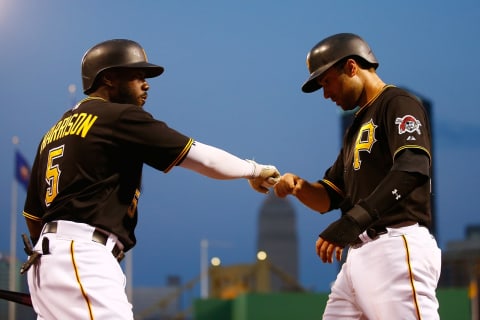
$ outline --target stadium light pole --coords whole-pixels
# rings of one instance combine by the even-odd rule
[[[16,283],[15,278],[16,272],[16,251],[17,223],[17,203],[18,183],[14,176],[12,180],[11,205],[11,215],[10,238],[10,249],[9,272],[9,291],[16,291]],[[16,306],[14,302],[8,302],[8,310],[9,320],[15,320],[16,316]],[[19,139],[16,135],[12,139],[12,144],[16,147],[19,143]]]
[[[125,253],[125,264],[126,284],[126,292],[128,300],[133,304],[133,249],[130,249],[129,251]]]
[[[200,295],[203,300],[209,297],[209,267],[210,265],[208,260],[209,258],[209,247],[213,245],[215,247],[223,248],[227,248],[231,247],[231,243],[223,241],[210,241],[206,239],[202,239],[200,242]]]
[[[208,280],[209,282],[208,275],[208,240],[203,238],[200,242],[200,295],[202,299],[204,299],[208,298]]]

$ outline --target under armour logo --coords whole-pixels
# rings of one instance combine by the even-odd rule
[[[401,197],[401,195],[399,194],[397,189],[395,189],[392,191],[392,195],[394,195],[396,200],[399,200]]]

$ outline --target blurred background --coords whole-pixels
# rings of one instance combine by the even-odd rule
[[[186,1],[0,0],[0,92],[1,96],[0,125],[0,204],[2,220],[0,224],[0,244],[5,270],[9,269],[12,250],[18,262],[25,259],[19,234],[26,232],[22,211],[25,194],[17,169],[31,166],[41,137],[65,111],[83,98],[80,73],[80,62],[84,52],[97,43],[108,39],[125,38],[137,41],[144,47],[151,62],[165,67],[164,75],[150,80],[149,98],[145,107],[153,116],[199,141],[222,148],[240,157],[276,165],[281,172],[293,172],[311,181],[320,179],[339,151],[342,132],[342,114],[332,102],[323,99],[323,93],[303,94],[300,89],[308,74],[305,63],[307,52],[320,40],[334,33],[356,32],[369,43],[380,63],[378,73],[385,82],[409,89],[430,106],[434,143],[434,162],[435,236],[444,253],[464,251],[464,241],[475,239],[480,221],[475,200],[480,170],[476,162],[480,155],[480,135],[478,95],[480,66],[475,60],[479,56],[480,6],[479,0],[439,1],[336,1]],[[295,265],[294,282],[310,292],[327,292],[339,268],[338,264],[322,264],[315,254],[314,245],[319,232],[339,216],[337,211],[320,217],[291,197],[278,204],[273,198],[252,191],[246,181],[215,181],[180,168],[164,174],[145,166],[143,190],[139,204],[138,243],[125,263],[130,289],[151,290],[171,284],[184,285],[197,278],[211,257],[219,257],[223,266],[256,263],[259,248],[261,211],[272,201],[278,210],[288,208],[284,221],[290,221],[292,254],[278,254]],[[198,283],[188,290],[182,308],[201,295],[202,286]],[[8,279],[3,273],[0,284],[7,289]],[[446,281],[453,285],[452,275]],[[17,243],[12,245],[12,233]]]

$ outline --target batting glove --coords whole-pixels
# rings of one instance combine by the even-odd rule
[[[268,193],[270,188],[274,187],[277,182],[279,181],[280,177],[280,173],[275,166],[271,165],[265,165],[259,164],[252,160],[246,160],[254,165],[254,170],[251,178],[249,179],[249,183],[252,188],[258,192],[263,193]]]
[[[330,224],[319,236],[327,241],[343,248],[344,247],[354,242],[362,232],[366,230],[371,224],[379,218],[376,213],[371,213],[358,203],[338,220]]]

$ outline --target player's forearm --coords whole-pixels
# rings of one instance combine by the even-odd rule
[[[221,149],[195,141],[186,157],[180,165],[182,167],[196,172],[203,175],[211,178],[223,180],[241,178],[252,178],[258,176],[259,173],[254,164],[239,158]]]
[[[25,217],[26,222],[28,230],[29,230],[30,237],[34,245],[40,236],[41,231],[42,229],[42,225],[41,221],[36,221],[31,219],[27,217]]]
[[[330,207],[330,199],[328,194],[323,185],[317,182],[311,183],[303,179],[298,179],[294,192],[294,195],[305,205],[311,209],[320,213],[324,213],[328,211]]]
[[[275,191],[276,195],[282,198],[290,194],[295,196],[305,205],[311,209],[318,212],[323,213],[329,210],[330,204],[330,198],[324,186],[317,182],[311,183],[292,173],[285,173],[275,186]]]

